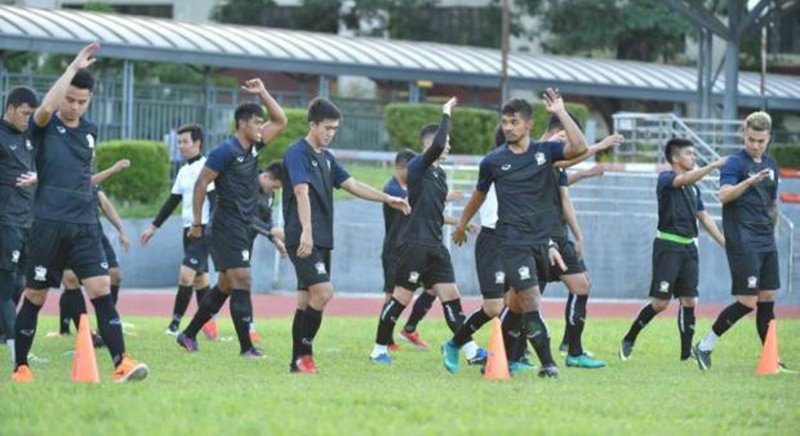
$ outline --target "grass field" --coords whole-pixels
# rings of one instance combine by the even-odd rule
[[[482,381],[477,368],[465,366],[453,377],[441,368],[439,351],[423,352],[404,347],[390,367],[373,364],[368,359],[376,323],[372,318],[326,318],[316,344],[319,374],[314,377],[287,373],[290,346],[289,319],[259,320],[267,359],[257,361],[240,359],[235,341],[212,343],[201,339],[199,353],[187,354],[162,332],[168,320],[156,318],[130,318],[125,321],[135,324],[134,335],[127,336],[129,350],[152,367],[151,377],[141,384],[115,385],[110,382],[110,362],[105,348],[98,351],[102,385],[79,385],[69,382],[71,338],[45,338],[43,332],[56,329],[56,319],[42,318],[33,353],[50,361],[32,365],[38,381],[32,385],[11,385],[5,371],[0,382],[0,435],[29,434],[237,434],[413,434],[425,433],[506,434],[526,432],[551,434],[646,433],[673,434],[797,434],[800,430],[800,375],[753,376],[759,349],[753,321],[748,319],[730,331],[716,348],[713,370],[702,374],[693,362],[679,363],[677,328],[673,319],[657,319],[642,333],[631,361],[620,363],[615,350],[629,320],[590,320],[585,335],[585,346],[610,364],[602,370],[561,369],[561,378],[544,380],[531,373],[503,382]],[[800,362],[800,321],[785,320],[778,327],[783,360],[796,367]],[[445,340],[447,331],[441,319],[424,320],[420,330],[433,345]],[[561,338],[563,323],[553,320],[550,326],[555,338]],[[221,335],[234,335],[229,320],[221,319]],[[711,320],[699,320],[697,333],[707,332]],[[487,331],[476,338],[486,344]],[[9,359],[4,348],[0,358]]]

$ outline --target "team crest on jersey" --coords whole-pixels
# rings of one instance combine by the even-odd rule
[[[410,272],[408,281],[415,284],[418,282],[419,278],[419,273],[415,271],[411,271],[413,272]]]
[[[20,255],[20,251],[18,250],[13,250],[12,253],[11,257],[12,263],[18,263],[19,261]]]
[[[62,126],[56,126],[57,130],[60,133],[58,134],[62,134],[66,133],[66,129]]]
[[[88,146],[90,149],[94,149],[95,147],[95,140],[93,135],[89,134],[87,134],[86,137],[88,145]]]
[[[496,271],[495,274],[495,284],[504,284],[505,282],[505,273],[502,271]]]
[[[749,276],[747,279],[747,287],[753,289],[755,289],[757,286],[757,278],[754,276]]]
[[[34,268],[34,279],[37,281],[45,281],[46,279],[47,272],[47,268],[44,267],[40,265]]]
[[[241,251],[242,259],[243,261],[248,262],[249,262],[250,258],[250,254],[249,250],[243,250]]]
[[[33,149],[32,143],[31,143],[30,139],[26,139],[25,143],[26,149],[30,151],[31,150]]]
[[[538,165],[543,165],[546,163],[546,159],[544,154],[540,152],[537,152],[534,156],[536,160]]]
[[[511,164],[505,164],[500,167],[502,171],[507,171],[511,169]]]
[[[660,291],[661,293],[665,293],[669,292],[669,288],[670,286],[668,281],[661,281],[660,284]]]
[[[324,263],[322,262],[317,262],[315,265],[316,270],[318,275],[322,275],[326,274],[326,267]]]
[[[518,269],[520,280],[526,280],[531,278],[530,270],[528,266],[523,266]]]

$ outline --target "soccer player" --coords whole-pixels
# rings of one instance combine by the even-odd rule
[[[33,219],[31,208],[33,201],[33,189],[18,186],[20,177],[36,171],[34,159],[35,151],[27,133],[29,120],[39,103],[34,91],[25,87],[16,87],[8,93],[5,103],[5,109],[0,126],[0,196],[3,200],[3,204],[0,208],[0,322],[0,327],[5,336],[5,342],[11,352],[12,362],[14,358],[14,326],[16,319],[16,308],[13,300],[14,296],[23,285],[28,233]]]
[[[11,379],[15,382],[32,382],[34,378],[27,361],[28,352],[32,345],[37,325],[38,314],[46,299],[48,288],[58,286],[65,266],[72,268],[83,284],[95,309],[98,330],[110,353],[114,365],[113,380],[119,382],[145,379],[149,372],[148,366],[126,355],[120,319],[110,294],[110,281],[101,246],[101,233],[97,225],[97,208],[91,185],[92,169],[92,158],[97,136],[97,127],[83,117],[91,99],[94,79],[86,68],[94,63],[99,44],[93,43],[83,48],[46,95],[33,117],[30,136],[36,152],[38,182],[33,208],[34,218],[29,241],[29,258],[25,296],[15,324],[16,342],[16,366]]]
[[[549,333],[540,312],[541,296],[537,271],[545,276],[550,265],[560,260],[555,243],[549,240],[547,217],[556,213],[553,197],[556,190],[552,167],[554,162],[579,156],[587,150],[585,138],[564,107],[562,98],[551,88],[542,96],[546,109],[561,120],[567,135],[568,142],[533,142],[530,138],[532,123],[532,107],[526,100],[514,99],[503,105],[501,121],[506,143],[483,158],[479,170],[479,180],[475,191],[469,201],[453,234],[454,241],[461,246],[466,240],[466,227],[485,199],[490,187],[494,185],[498,200],[498,219],[496,231],[500,244],[499,252],[503,266],[503,279],[515,293],[520,307],[510,307],[505,319],[512,331],[520,330],[531,342],[542,364],[539,375],[543,377],[557,377],[558,371],[551,354]],[[446,369],[452,373],[459,371],[458,350],[465,337],[475,332],[493,317],[499,314],[503,306],[503,300],[494,295],[484,299],[482,307],[471,315],[456,334],[443,347],[443,362]]]
[[[180,127],[177,131],[178,148],[185,161],[184,165],[179,169],[169,197],[162,206],[159,212],[147,229],[140,236],[141,245],[146,246],[157,230],[169,217],[177,206],[182,203],[181,217],[183,228],[183,246],[184,256],[179,269],[178,289],[174,303],[172,320],[164,333],[177,336],[181,320],[190,302],[194,290],[198,306],[209,291],[208,250],[206,238],[203,232],[209,220],[210,204],[208,197],[203,202],[200,222],[201,235],[197,238],[189,238],[188,234],[193,220],[193,197],[194,187],[200,173],[206,162],[206,158],[203,154],[204,133],[202,127],[196,124],[189,124]],[[217,330],[213,318],[201,328],[209,339],[217,339]],[[214,190],[213,182],[208,185],[209,196]]]
[[[698,293],[699,260],[695,239],[698,235],[698,220],[717,243],[724,248],[725,240],[713,219],[705,209],[697,182],[724,164],[725,159],[720,159],[703,167],[696,167],[696,157],[692,142],[686,139],[677,138],[667,141],[664,156],[673,169],[659,173],[656,191],[658,202],[658,231],[653,243],[652,260],[652,277],[650,289],[650,303],[644,306],[621,342],[619,356],[622,361],[627,361],[631,356],[636,339],[643,328],[659,313],[667,308],[673,296],[679,299],[680,305],[678,320],[681,347],[680,358],[683,362],[690,358],[695,325],[695,309]]]
[[[393,207],[408,212],[409,206],[405,199],[388,195],[353,179],[326,148],[334,138],[341,119],[341,113],[333,103],[323,98],[315,98],[309,104],[307,117],[309,130],[306,137],[289,146],[284,156],[285,176],[283,194],[283,205],[287,251],[295,269],[298,283],[297,306],[292,325],[293,349],[290,371],[312,374],[317,372],[313,354],[313,341],[320,327],[324,308],[333,295],[333,287],[330,281],[330,254],[333,247],[333,188],[342,188],[361,199],[388,204]]]
[[[269,164],[259,175],[259,185],[257,214],[253,222],[252,228],[255,233],[254,237],[259,234],[265,237],[272,243],[282,256],[286,256],[287,252],[284,242],[285,238],[283,228],[275,226],[272,217],[275,195],[275,191],[281,189],[283,185],[284,171],[283,162],[277,161]]]
[[[769,114],[760,111],[752,113],[745,119],[743,127],[744,148],[730,156],[721,169],[719,198],[723,205],[723,225],[726,253],[732,278],[732,294],[736,300],[719,314],[711,330],[693,349],[696,359],[701,370],[711,369],[711,353],[718,339],[741,318],[757,308],[756,327],[762,343],[766,340],[769,322],[774,318],[775,293],[780,288],[779,265],[774,230],[778,217],[777,201],[778,183],[778,170],[776,162],[765,153],[771,137],[772,120]]]
[[[215,266],[220,272],[219,282],[203,299],[189,326],[178,336],[177,343],[191,353],[197,350],[196,335],[202,326],[220,309],[226,298],[230,294],[230,309],[240,348],[240,356],[248,358],[261,358],[264,354],[253,346],[249,333],[253,315],[252,307],[250,257],[253,241],[251,227],[257,211],[257,194],[259,189],[257,159],[257,151],[279,136],[287,124],[287,119],[281,107],[266,89],[262,81],[257,78],[246,81],[243,89],[258,96],[267,110],[269,122],[265,123],[262,107],[253,103],[241,104],[236,110],[234,116],[236,127],[234,135],[216,146],[211,152],[196,181],[193,196],[193,220],[189,236],[196,239],[202,236],[202,215],[209,185],[214,181],[216,193],[216,207],[206,230],[209,250]]]
[[[449,252],[443,243],[442,228],[444,224],[444,208],[448,190],[445,171],[439,166],[439,161],[449,153],[449,132],[452,109],[456,102],[456,98],[451,98],[442,107],[442,122],[438,125],[424,126],[420,136],[426,146],[422,154],[408,162],[408,199],[412,210],[398,242],[392,299],[384,305],[380,316],[375,345],[370,358],[376,362],[390,364],[391,358],[386,351],[398,317],[413,298],[414,290],[421,285],[434,290],[442,302],[446,321],[451,331],[455,332],[463,325],[464,318],[459,292],[456,284]],[[468,334],[463,343],[466,356],[472,365],[485,361],[485,351],[480,349]]]

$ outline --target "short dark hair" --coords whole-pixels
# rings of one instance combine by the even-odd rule
[[[35,108],[39,106],[39,101],[34,91],[28,87],[20,86],[12,89],[8,94],[6,98],[5,107],[11,106],[16,108],[24,104],[26,104],[32,108]]]
[[[202,145],[204,141],[204,135],[202,126],[198,124],[188,124],[180,126],[177,130],[178,135],[186,133],[190,133],[191,138],[193,142],[200,141]]]
[[[438,130],[439,126],[438,124],[429,124],[427,125],[426,125],[420,130],[419,137],[420,142],[422,142],[429,136],[434,136]]]
[[[284,167],[282,162],[278,160],[270,162],[267,167],[261,172],[265,173],[269,173],[273,179],[278,180],[283,180],[284,174]]]
[[[551,114],[548,126],[548,131],[556,130],[560,130],[564,128],[564,127],[560,119],[554,114]],[[576,116],[572,112],[568,111],[567,112],[570,117],[576,124],[581,132],[583,129],[582,124]]]
[[[527,100],[516,98],[518,99],[513,99],[507,102],[502,106],[501,113],[504,115],[513,115],[517,113],[521,115],[523,119],[528,120],[532,119],[533,110],[531,105]]]
[[[307,122],[319,123],[325,120],[339,120],[342,118],[340,110],[329,100],[321,97],[313,98],[308,106],[307,118]]]
[[[405,149],[400,151],[396,154],[395,161],[395,166],[403,166],[407,165],[409,161],[413,159],[416,155],[411,149]]]
[[[255,116],[263,118],[264,116],[264,112],[263,108],[259,105],[255,103],[242,103],[235,109],[234,117],[236,125],[237,130],[239,126],[239,121],[248,121]]]
[[[70,85],[75,87],[79,89],[83,89],[87,90],[91,92],[94,86],[94,79],[90,71],[86,69],[79,69],[74,76],[70,83]]]
[[[693,143],[689,140],[684,138],[671,138],[667,143],[665,149],[665,157],[668,163],[672,164],[673,163],[672,159],[674,154],[678,153],[682,149],[688,147],[692,147]]]
[[[498,147],[502,145],[506,142],[506,139],[501,125],[498,125],[495,130],[494,135],[494,141],[495,147]]]

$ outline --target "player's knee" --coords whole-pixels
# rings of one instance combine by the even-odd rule
[[[35,305],[39,306],[43,306],[46,301],[48,293],[47,290],[41,290],[25,289],[25,298]]]
[[[656,313],[659,313],[663,311],[667,308],[669,304],[669,300],[661,299],[652,299],[651,301],[651,305]]]
[[[110,282],[114,285],[120,285],[122,281],[123,277],[123,275],[121,269],[117,267],[109,269]]]
[[[486,315],[491,318],[499,316],[502,311],[503,307],[503,303],[502,299],[496,299],[498,300],[484,301],[483,306],[483,310]]]
[[[736,299],[739,303],[751,309],[752,310],[756,308],[758,300],[758,296],[737,296]]]
[[[62,282],[66,290],[67,289],[76,289],[80,287],[80,282],[78,278],[74,273],[70,272],[65,272],[62,278]]]
[[[193,284],[196,289],[202,289],[209,286],[209,281],[208,274],[203,273],[201,274],[196,274],[193,280]],[[192,281],[190,279],[190,283],[184,286],[188,286],[192,285]]]
[[[681,297],[680,299],[680,303],[682,307],[692,308],[696,306],[697,299],[693,297]]]
[[[774,302],[775,300],[775,291],[760,291],[758,297],[758,302]]]

